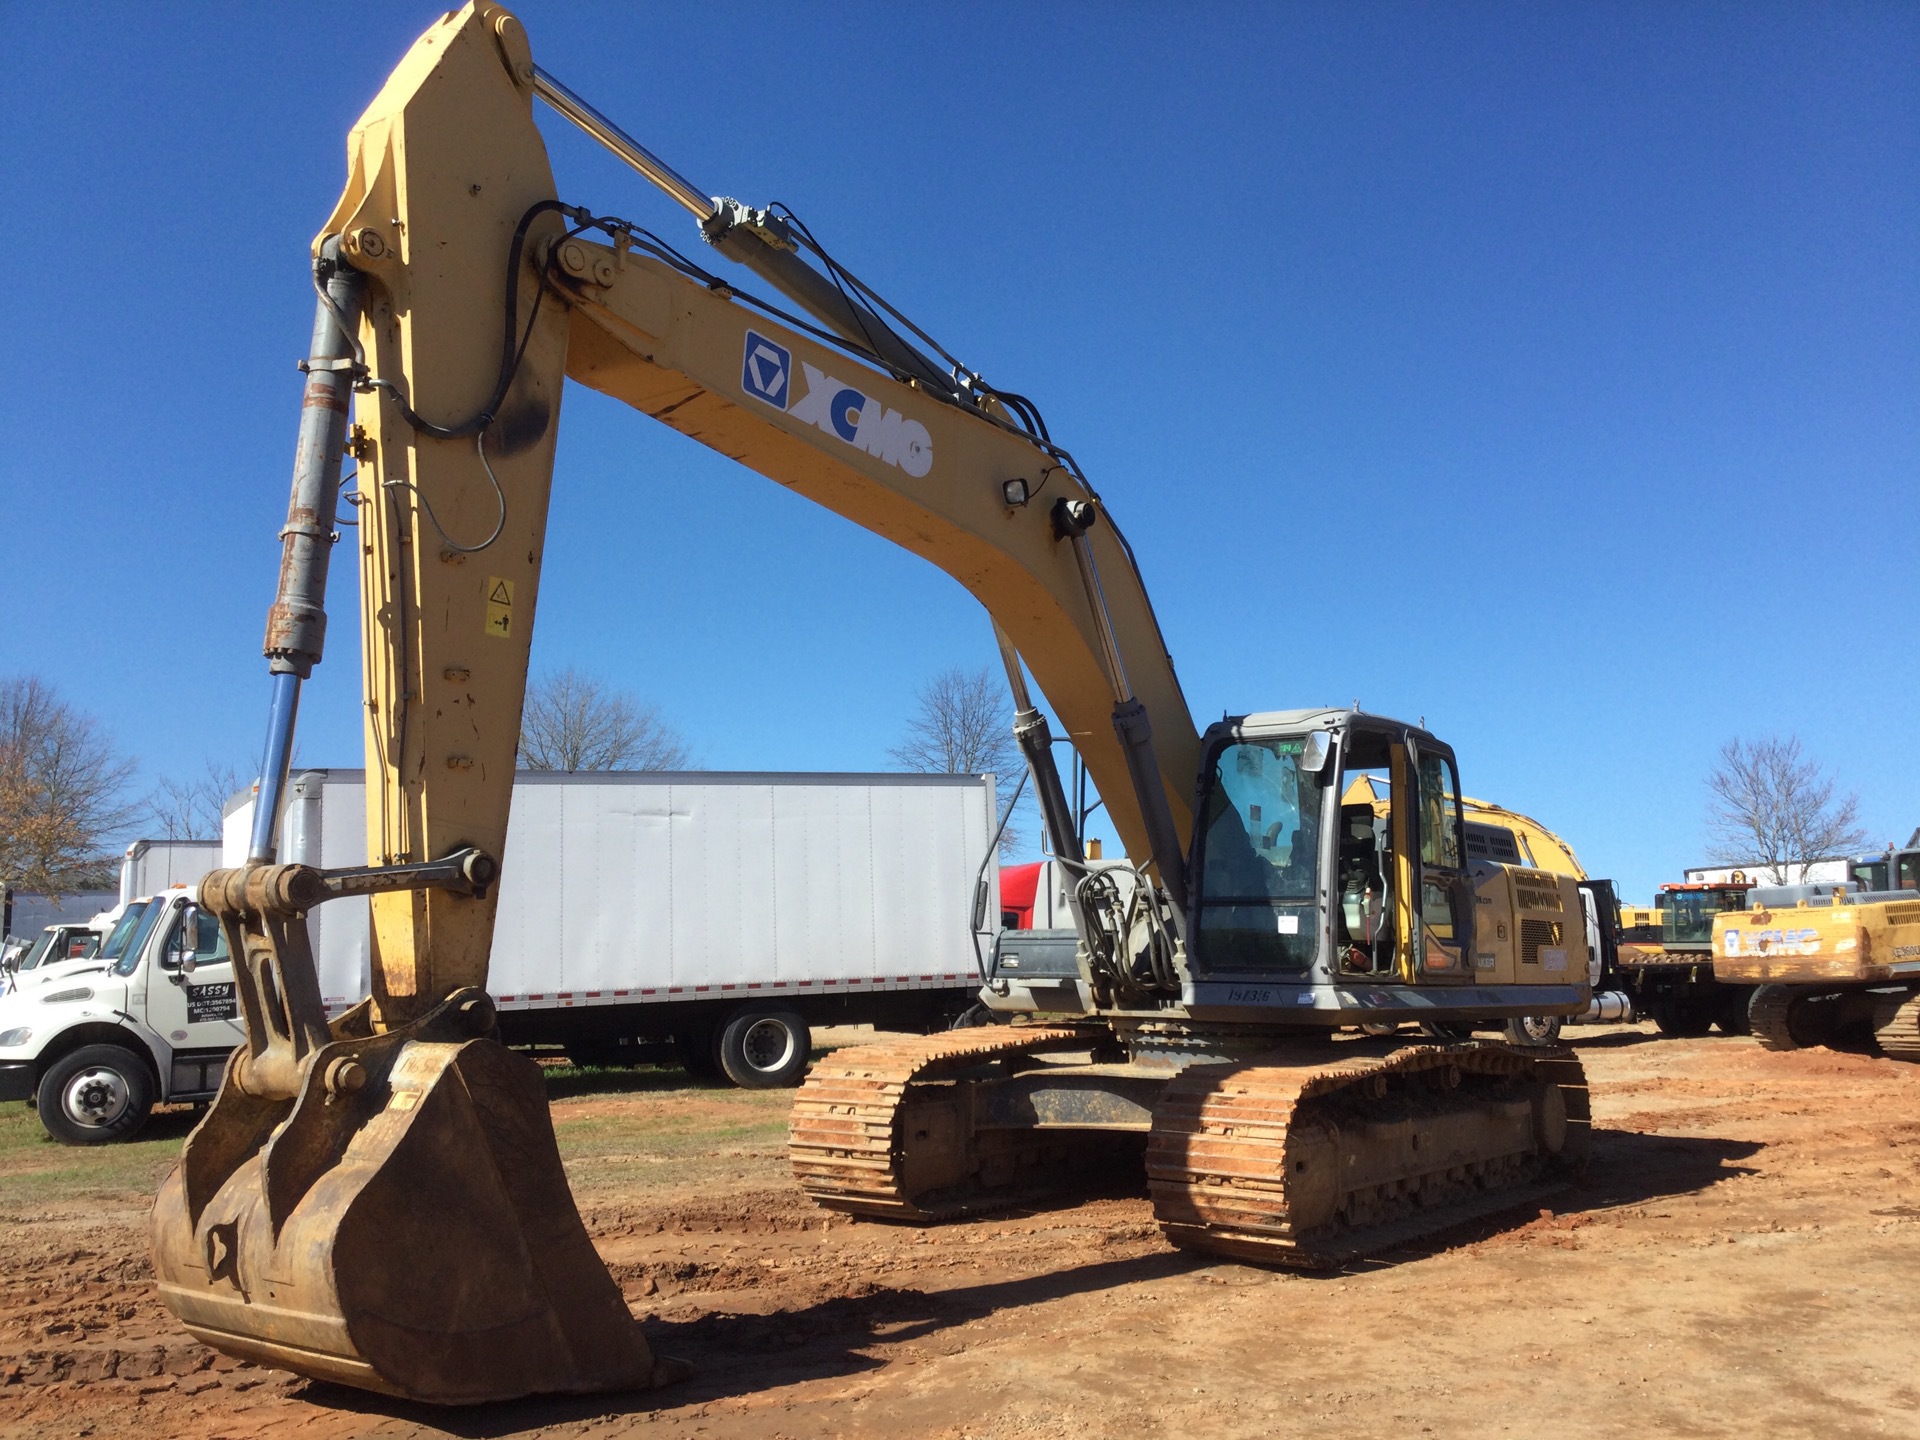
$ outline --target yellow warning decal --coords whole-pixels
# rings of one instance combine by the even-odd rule
[[[510,638],[512,631],[513,582],[491,576],[487,578],[485,633],[496,638]]]

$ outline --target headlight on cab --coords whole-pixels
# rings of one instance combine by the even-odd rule
[[[0,1048],[11,1048],[25,1045],[31,1040],[32,1032],[29,1027],[18,1027],[0,1032]]]
[[[94,991],[88,987],[76,987],[58,991],[42,997],[41,1003],[46,1004],[67,1003],[93,999]]]

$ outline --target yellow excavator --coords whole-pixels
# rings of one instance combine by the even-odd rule
[[[991,612],[1015,695],[1019,736],[1057,855],[1083,854],[1029,678],[1076,744],[1128,855],[1146,860],[1078,875],[1073,898],[1085,1002],[1040,1024],[972,1030],[833,1054],[797,1092],[789,1148],[800,1188],[829,1210],[926,1222],[1023,1201],[1074,1179],[1090,1155],[1144,1164],[1159,1220],[1177,1244],[1262,1262],[1326,1264],[1515,1206],[1567,1183],[1588,1150],[1588,1094],[1570,1053],[1478,1042],[1407,1047],[1351,1035],[1374,1017],[1476,1021],[1583,1011],[1590,995],[1580,906],[1573,879],[1469,856],[1453,752],[1425,729],[1347,708],[1271,710],[1195,729],[1130,549],[1107,508],[1031,403],[962,367],[827,253],[796,215],[708,197],[535,64],[521,24],[501,6],[475,2],[437,22],[406,55],[350,135],[348,186],[312,249],[317,302],[277,599],[269,613],[270,735],[247,863],[208,876],[199,897],[226,933],[248,1037],[154,1205],[151,1234],[160,1295],[193,1334],[220,1350],[311,1376],[437,1403],[650,1386],[675,1373],[651,1353],[573,1207],[536,1065],[499,1045],[485,982],[565,376],[611,396],[940,566]],[[276,863],[275,841],[301,684],[321,657],[344,453],[356,458],[359,560],[370,864],[347,872]],[[725,279],[641,225],[558,200],[533,108],[538,99],[578,124],[696,216],[706,245],[760,281]],[[329,1023],[315,978],[306,914],[340,896],[371,897],[371,998]],[[1340,799],[1362,775],[1381,780],[1386,811]]]
[[[1890,850],[1883,855],[1861,856],[1848,865],[1848,880],[1839,883],[1757,886],[1742,890],[1743,907],[1726,907],[1712,917],[1711,960],[1714,979],[1721,984],[1753,986],[1748,1012],[1753,1035],[1767,1049],[1779,1051],[1826,1045],[1870,1050],[1905,1062],[1920,1063],[1920,849]]]

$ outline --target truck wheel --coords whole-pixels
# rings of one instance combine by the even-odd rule
[[[57,1059],[44,1073],[36,1090],[36,1108],[43,1126],[53,1138],[67,1145],[94,1145],[128,1139],[144,1125],[153,1104],[153,1080],[145,1063],[133,1052],[115,1044],[83,1046]]]
[[[811,1033],[803,1017],[790,1010],[754,1007],[737,1012],[728,1020],[721,1033],[718,1049],[720,1065],[728,1078],[743,1088],[776,1088],[797,1085],[805,1069],[811,1049]]]
[[[1721,986],[1725,993],[1715,1006],[1715,1023],[1722,1033],[1729,1036],[1744,1036],[1752,1033],[1749,1009],[1752,991],[1751,987],[1732,985]]]
[[[1507,1039],[1515,1045],[1539,1047],[1559,1045],[1563,1022],[1560,1016],[1523,1016],[1510,1019],[1505,1026]]]
[[[1661,1034],[1670,1038],[1699,1038],[1708,1034],[1714,1022],[1715,1015],[1712,1003],[1690,998],[1676,998],[1668,997],[1655,1002],[1649,1007],[1651,1016]]]

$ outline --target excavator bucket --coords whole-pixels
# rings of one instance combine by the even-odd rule
[[[201,898],[225,923],[250,1040],[231,1057],[221,1090],[159,1194],[151,1219],[155,1267],[163,1300],[197,1338],[232,1355],[317,1378],[436,1403],[471,1403],[536,1393],[644,1389],[682,1373],[678,1365],[655,1360],[577,1214],[561,1164],[538,1066],[492,1040],[493,1004],[479,989],[460,990],[413,1024],[374,1035],[364,1005],[326,1026],[312,1024],[312,967],[299,900],[316,898],[327,877],[304,866],[214,872]]]
[[[247,1037],[152,1211],[153,1258],[162,1298],[194,1335],[224,1352],[302,1374],[428,1402],[471,1403],[531,1394],[649,1388],[684,1368],[653,1358],[568,1193],[538,1066],[501,1046],[484,986],[494,910],[487,895],[504,841],[567,330],[564,306],[536,303],[542,280],[531,249],[559,230],[551,173],[531,111],[534,68],[519,21],[497,5],[478,0],[434,24],[408,53],[349,137],[349,186],[315,251],[316,315],[277,596],[267,627],[275,695],[247,865],[206,878],[199,901],[224,927]],[[345,872],[274,863],[300,684],[320,659],[342,456],[350,442],[387,481],[357,531],[368,619],[369,800],[376,866]],[[371,1001],[328,1022],[305,922],[314,904],[346,896],[372,897]],[[453,418],[454,441],[414,433],[420,417],[366,378],[406,372],[412,403]],[[486,546],[433,545],[430,528],[464,514],[498,516]]]

